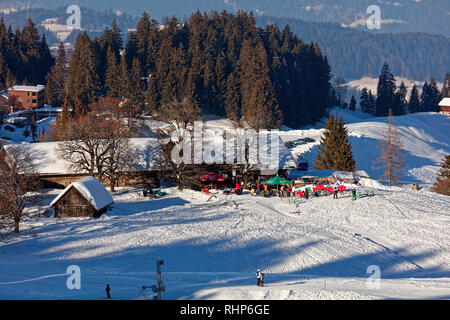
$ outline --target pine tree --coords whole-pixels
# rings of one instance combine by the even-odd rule
[[[330,169],[346,171],[353,171],[356,167],[356,166],[351,149],[351,145],[348,138],[348,130],[345,126],[342,116],[338,122],[331,112],[325,126],[324,131],[318,148],[317,157],[315,161],[315,170],[321,170]]]
[[[394,100],[394,107],[393,111],[394,115],[404,115],[406,112],[407,100],[406,102],[407,89],[403,81],[402,81],[400,85],[395,93]]]
[[[442,98],[450,98],[450,74],[448,71],[445,76],[441,93]]]
[[[144,90],[142,82],[142,72],[139,61],[136,57],[133,61],[132,68],[129,77],[128,86],[129,96],[138,108],[143,108],[145,99],[144,94]]]
[[[83,104],[87,105],[94,101],[98,96],[99,88],[100,90],[98,73],[96,68],[97,64],[95,53],[92,42],[86,32],[84,32],[77,37],[74,51],[70,65],[69,70],[68,91],[69,97],[73,102],[77,97]]]
[[[382,68],[379,79],[377,87],[377,96],[375,106],[376,104],[375,112],[375,116],[388,116],[388,110],[394,108],[395,102],[395,92],[396,88],[395,79],[391,72],[387,63],[385,62]]]
[[[352,95],[349,106],[349,110],[354,111],[356,110],[356,105],[357,103],[355,98],[354,95]]]
[[[416,85],[413,85],[410,95],[409,101],[408,104],[408,111],[409,113],[413,113],[420,112],[421,108],[421,103],[420,99],[419,92]]]
[[[392,110],[390,108],[389,112],[387,129],[383,132],[383,136],[378,147],[382,155],[374,161],[378,164],[378,168],[383,171],[382,173],[382,177],[387,179],[390,186],[401,180],[400,176],[405,167],[404,156],[402,149],[402,145],[398,131],[394,123],[393,114]]]
[[[59,106],[63,103],[66,92],[66,88],[68,73],[66,53],[64,46],[61,41],[58,48],[58,55],[55,61],[55,63],[51,68],[49,72],[46,77],[47,81],[46,90],[48,87],[48,91],[46,94],[47,103],[55,106]]]
[[[107,95],[109,97],[119,97],[121,94],[121,85],[122,85],[120,68],[118,67],[115,54],[112,48],[108,46],[107,55],[107,62],[105,78],[105,83]]]
[[[421,111],[424,112],[439,112],[440,110],[439,105],[438,105],[441,99],[441,94],[437,88],[437,84],[434,78],[431,78],[430,83],[426,82],[425,83],[422,90],[421,101]]]
[[[374,111],[372,107],[370,99],[369,92],[367,88],[363,88],[361,92],[360,101],[361,112],[367,113],[373,115]]]
[[[441,164],[441,167],[438,173],[437,172],[437,177],[435,182],[432,188],[432,191],[441,194],[445,195],[450,196],[450,154],[445,156]]]
[[[239,78],[233,71],[228,77],[227,81],[226,102],[225,111],[228,118],[233,121],[237,123],[239,121],[240,115],[241,104],[240,97],[241,97],[239,83]]]

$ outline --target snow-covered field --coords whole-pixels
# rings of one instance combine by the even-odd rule
[[[394,117],[394,122],[398,129],[403,147],[405,163],[405,170],[402,177],[404,183],[412,183],[417,182],[421,185],[428,187],[435,181],[437,172],[445,155],[450,153],[450,115],[439,113],[427,112],[429,113],[417,113]],[[367,172],[371,177],[379,179],[382,173],[374,164],[374,160],[380,156],[380,152],[377,147],[387,125],[387,117],[372,117],[365,113],[334,108],[333,113],[339,117],[342,113],[349,132],[349,139],[352,145],[352,151],[358,168]],[[301,138],[310,138],[316,141],[295,147],[291,152],[295,155],[300,155],[309,162],[311,168],[317,155],[317,150],[323,130],[323,123],[303,130],[283,130],[280,135],[285,142]]]
[[[336,201],[330,196],[295,201],[277,198],[267,198],[218,194],[208,201],[209,196],[198,192],[169,190],[169,195],[155,200],[144,199],[139,190],[121,189],[114,194],[115,203],[102,218],[59,218],[45,217],[24,223],[20,235],[11,237],[8,242],[0,245],[0,299],[103,299],[105,284],[110,283],[113,299],[141,299],[139,287],[156,283],[155,264],[157,259],[164,259],[163,280],[167,288],[165,299],[361,299],[398,298],[450,298],[450,205],[447,197],[424,191],[401,190],[395,191],[375,190],[375,196],[352,201],[348,195],[342,195]],[[68,290],[66,268],[75,264],[81,268],[81,290]],[[380,288],[374,288],[368,284],[368,266],[377,265],[381,272]],[[255,276],[258,267],[265,273],[265,287],[257,287]],[[50,201],[58,192],[51,191]]]
[[[430,193],[429,186],[433,183],[442,158],[450,152],[450,116],[436,113],[421,113],[395,117],[404,146],[407,167],[403,178],[407,183],[418,182],[425,188],[413,192],[410,185],[388,188],[369,178],[361,192],[370,187],[376,195],[352,201],[346,193],[335,200],[329,196],[296,201],[284,199],[216,194],[213,198],[198,192],[167,189],[170,195],[154,200],[143,198],[141,190],[119,189],[113,196],[115,203],[100,219],[43,217],[21,223],[21,234],[8,237],[8,242],[0,242],[0,299],[104,299],[106,283],[110,284],[112,297],[118,299],[139,299],[143,297],[139,288],[156,283],[156,259],[164,259],[163,279],[167,288],[165,299],[374,299],[421,298],[450,299],[450,197]],[[380,154],[376,147],[387,119],[334,108],[335,113],[342,113],[348,126],[353,151],[358,167],[377,179],[380,173],[373,168],[372,161]],[[280,135],[285,142],[308,137],[314,141],[292,148],[293,154],[304,157],[313,166],[323,125],[319,124],[302,130],[281,130]],[[81,268],[81,290],[68,290],[66,268],[75,264]],[[379,288],[374,288],[370,271],[370,266],[377,266],[382,274]],[[216,119],[206,122],[210,128],[223,128],[231,124],[225,119]],[[266,274],[264,287],[256,287],[255,271],[259,268]],[[61,190],[48,190],[47,206]],[[18,130],[9,137],[14,141],[24,138]]]

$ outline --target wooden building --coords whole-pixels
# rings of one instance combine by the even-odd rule
[[[49,207],[54,207],[55,217],[100,217],[114,201],[109,193],[100,181],[90,176],[89,176],[72,183],[53,200]]]
[[[24,152],[28,153],[32,160],[32,164],[37,172],[42,188],[65,188],[74,182],[84,177],[91,175],[87,172],[78,172],[73,169],[72,164],[61,158],[58,154],[58,142],[42,142],[40,143],[35,143],[11,145],[5,145],[0,152],[0,160],[8,158],[8,149],[12,146],[20,146]],[[126,173],[118,179],[116,187],[130,186],[140,188],[148,186],[155,188],[160,187],[160,165],[158,159],[159,145],[157,139],[153,138],[131,138],[130,143],[135,149],[137,160],[134,170]],[[109,181],[101,181],[105,186],[109,186]]]
[[[441,112],[445,113],[446,114],[450,114],[450,98],[444,98],[440,101],[439,105]]]

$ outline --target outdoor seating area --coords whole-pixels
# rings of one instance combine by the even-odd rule
[[[341,196],[351,197],[353,200],[364,197],[376,195],[373,190],[356,190],[355,184],[351,183],[339,183],[332,179],[323,178],[311,180],[302,176],[302,180],[294,179],[287,179],[281,176],[275,176],[264,181],[252,181],[245,184],[241,176],[231,178],[214,172],[210,172],[200,178],[203,185],[201,192],[208,195],[217,194],[218,189],[225,195],[241,195],[245,193],[251,196],[264,197],[294,198],[297,199],[308,199],[312,197],[324,197],[332,195],[335,199]],[[216,190],[213,194],[210,190]]]

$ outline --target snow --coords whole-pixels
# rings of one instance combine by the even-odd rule
[[[72,174],[76,173],[73,169],[70,162],[67,161],[58,156],[58,146],[59,142],[43,142],[39,143],[27,143],[17,144],[20,146],[31,155],[33,165],[41,175],[50,174]],[[159,170],[158,153],[159,144],[155,138],[130,138],[130,143],[136,152],[137,159],[136,170]],[[6,145],[5,147],[6,153],[12,145]]]
[[[360,178],[357,192],[374,191],[374,196],[364,196],[353,202],[348,191],[334,200],[331,196],[311,197],[307,200],[254,197],[245,192],[242,196],[226,195],[211,189],[215,197],[190,190],[179,191],[174,188],[163,188],[169,195],[152,200],[143,197],[141,189],[120,188],[112,195],[114,202],[101,218],[54,218],[50,216],[21,222],[21,233],[9,236],[6,242],[0,242],[0,299],[104,299],[104,287],[109,282],[113,299],[142,299],[139,288],[156,283],[156,259],[163,259],[163,280],[166,286],[164,299],[450,299],[450,197],[430,192],[429,187],[434,180],[443,156],[450,153],[450,116],[438,113],[420,113],[394,117],[405,149],[407,167],[403,178],[407,183],[420,182],[421,190],[412,190],[410,185],[391,188],[378,179],[380,174],[371,163],[379,154],[376,147],[388,118],[374,118],[361,112],[333,109],[334,113],[343,115],[349,130],[350,139]],[[314,141],[291,148],[292,155],[305,157],[312,166],[323,129],[323,123],[299,130],[285,129],[278,134],[284,142],[310,137]],[[66,270],[72,264],[81,268],[81,290],[68,290]],[[369,287],[369,266],[379,266],[381,274],[380,288]],[[255,273],[259,267],[265,274],[265,287],[257,287]],[[61,190],[45,190],[48,195],[47,206],[60,194]],[[211,119],[211,126],[222,128],[230,123],[221,119]],[[54,159],[43,160],[50,168]]]
[[[93,177],[89,176],[70,184],[68,187],[67,187],[51,202],[50,207],[52,207],[72,188],[77,189],[85,199],[89,201],[96,210],[99,211],[106,207],[114,202],[114,201],[111,195],[102,184],[100,181]]]
[[[444,98],[439,102],[439,106],[450,106],[450,98]]]
[[[12,90],[21,91],[38,92],[45,90],[45,86],[44,85],[30,86],[18,85],[16,85],[12,87]]]
[[[21,234],[11,236],[8,242],[0,244],[0,299],[103,299],[104,288],[109,282],[113,299],[140,299],[138,287],[156,284],[155,264],[157,259],[164,259],[163,280],[167,288],[164,299],[399,299],[440,299],[450,297],[450,235],[448,231],[450,223],[450,204],[448,197],[422,190],[374,190],[376,195],[352,201],[347,193],[334,200],[331,196],[298,200],[254,197],[248,194],[227,196],[217,192],[216,199],[196,191],[165,189],[170,195],[153,200],[143,197],[140,189],[122,188],[113,193],[114,203],[101,218],[43,218],[23,222]],[[81,290],[68,290],[66,268],[75,264],[81,268]],[[379,288],[369,288],[367,268],[372,265],[380,266],[381,283]],[[255,274],[259,267],[265,274],[265,286],[257,288]]]
[[[448,134],[450,130],[450,116],[442,113],[428,112],[424,113],[417,113],[394,117],[394,122],[399,131],[405,157],[406,167],[402,177],[404,183],[418,183],[428,187],[435,181],[437,172],[445,155],[450,153],[450,138]],[[343,115],[349,134],[349,139],[352,146],[352,150],[358,169],[366,171],[369,176],[379,180],[382,172],[376,168],[373,160],[380,156],[379,141],[382,137],[383,131],[387,126],[387,117],[372,117],[361,112],[335,108],[331,111],[337,116]],[[296,146],[290,150],[295,157],[301,156],[309,162],[310,168],[312,168],[317,155],[317,150],[323,130],[323,122],[312,127],[301,130],[290,130],[279,132],[283,141],[291,141],[301,138],[310,138],[316,141]]]

